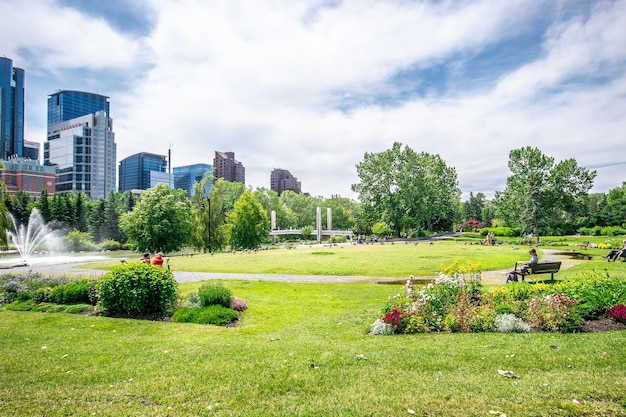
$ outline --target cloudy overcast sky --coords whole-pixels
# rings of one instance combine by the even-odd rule
[[[326,197],[334,195],[356,198],[349,187],[358,181],[355,166],[366,152],[382,152],[398,141],[418,152],[438,154],[456,170],[462,192],[483,192],[489,197],[505,187],[509,151],[531,145],[558,161],[574,157],[580,165],[598,171],[593,191],[606,192],[626,181],[626,1],[467,0],[463,1],[359,0],[107,0],[0,0],[0,52],[26,71],[26,140],[45,142],[47,95],[61,89],[96,92],[110,97],[119,160],[144,151],[166,155],[171,145],[173,166],[212,162],[215,151],[233,151],[246,168],[246,186],[269,188],[270,172],[275,168],[287,169],[302,182],[303,191]]]

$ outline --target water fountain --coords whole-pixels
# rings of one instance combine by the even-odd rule
[[[13,230],[7,231],[8,236],[9,236],[19,252],[21,265],[14,266],[27,266],[35,251],[44,244],[48,250],[55,246],[59,241],[53,230],[49,228],[38,210],[35,207],[31,212],[27,226],[20,223],[9,213],[8,215],[13,225]]]

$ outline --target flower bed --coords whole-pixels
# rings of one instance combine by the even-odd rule
[[[554,284],[532,284],[521,282],[486,289],[481,284],[480,271],[457,268],[439,276],[435,282],[416,291],[411,278],[407,281],[403,292],[389,298],[380,315],[371,326],[371,334],[413,333],[446,331],[453,332],[475,332],[479,331],[520,332],[541,331],[567,333],[581,331],[586,328],[586,320],[608,318],[616,322],[626,322],[626,283],[623,279],[612,278],[605,274],[588,274],[573,281],[565,281]]]

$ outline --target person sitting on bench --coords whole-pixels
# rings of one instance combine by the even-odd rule
[[[608,262],[613,262],[618,260],[620,256],[622,256],[626,257],[626,240],[623,240],[623,246],[621,249],[615,250],[615,249],[610,251],[610,252],[606,257]]]
[[[528,251],[532,258],[527,262],[524,263],[518,272],[517,268],[517,264],[514,270],[509,272],[507,275],[507,283],[512,282],[517,282],[518,280],[517,275],[521,275],[523,279],[526,274],[527,276],[529,269],[530,271],[531,266],[538,263],[538,258],[536,249],[532,248]]]

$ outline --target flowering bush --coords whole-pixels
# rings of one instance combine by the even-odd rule
[[[445,330],[444,318],[457,303],[457,297],[465,295],[468,300],[474,300],[476,284],[480,285],[480,278],[476,279],[476,274],[471,275],[455,273],[450,276],[442,274],[433,282],[416,293],[412,279],[407,280],[404,294],[400,294],[390,297],[378,320],[390,326],[394,333],[413,333]],[[471,282],[472,286],[466,285],[466,279]],[[375,333],[372,329],[373,334],[391,334],[389,333]],[[377,329],[381,324],[377,324]]]
[[[531,324],[539,328],[549,331],[566,333],[578,330],[583,323],[583,320],[579,314],[574,308],[576,304],[576,300],[563,294],[557,294],[555,295],[547,295],[533,298],[528,301],[529,310],[528,311],[528,318]]]
[[[516,332],[521,333],[526,332],[530,332],[531,328],[530,324],[524,321],[520,318],[512,314],[501,314],[496,316],[494,323],[494,330],[498,332],[505,333]]]
[[[389,324],[382,321],[382,319],[377,319],[371,326],[370,331],[371,329],[371,334],[376,335],[389,335],[394,333],[394,328]]]
[[[626,324],[626,304],[618,304],[608,309],[607,314],[608,316],[618,322]]]
[[[230,308],[240,313],[241,313],[247,309],[248,307],[246,303],[243,299],[236,297],[232,297],[231,304]]]

